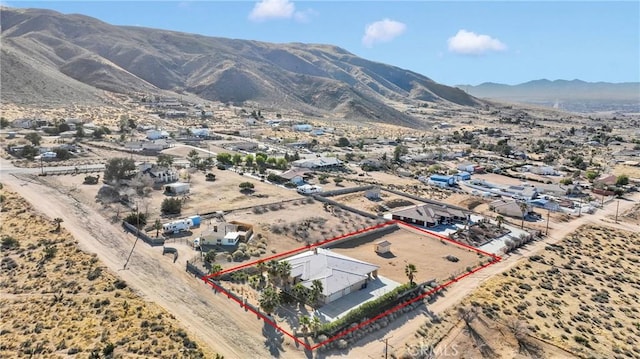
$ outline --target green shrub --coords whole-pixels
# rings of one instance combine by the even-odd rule
[[[163,214],[180,214],[181,212],[182,202],[180,199],[176,198],[168,198],[164,199],[161,205],[161,210]]]
[[[372,318],[391,308],[397,301],[399,295],[412,288],[410,282],[402,285],[374,300],[364,303],[361,306],[350,311],[345,315],[335,321],[323,324],[317,333],[324,334],[331,336],[337,333],[335,332],[353,323],[357,323],[366,318]]]

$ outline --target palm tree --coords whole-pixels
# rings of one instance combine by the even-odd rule
[[[307,316],[301,316],[299,319],[299,321],[300,329],[305,337],[309,330],[309,328],[310,324],[311,326],[311,321],[309,317]]]
[[[301,303],[305,303],[308,299],[309,295],[310,295],[309,290],[300,283],[296,283],[291,289],[291,292],[292,296],[296,298],[297,301]]]
[[[311,328],[313,332],[314,337],[315,336],[317,335],[317,331],[320,329],[322,324],[319,317],[315,316],[313,316],[313,318],[311,320]]]
[[[263,261],[259,261],[256,266],[257,268],[261,274],[262,275],[264,275],[264,273],[267,269],[267,265]]]
[[[278,262],[274,260],[272,260],[268,262],[267,267],[267,272],[269,277],[269,281],[273,284],[274,284],[275,286],[278,273]]]
[[[280,261],[282,262],[278,262],[277,273],[277,274],[281,281],[285,286],[289,284],[288,281],[289,278],[291,273],[291,264],[287,261]]]
[[[524,202],[520,202],[519,205],[520,209],[522,213],[522,217],[521,228],[525,227],[524,226],[524,219],[527,212],[527,204]]]
[[[267,287],[262,293],[259,303],[260,307],[270,316],[273,311],[280,303],[280,299],[278,294],[276,290],[272,287]]]
[[[156,229],[156,237],[160,236],[159,235],[159,230],[163,228],[162,224],[160,220],[161,219],[156,219],[156,221],[154,223],[153,228]]]
[[[54,219],[54,223],[56,223],[57,227],[56,226],[55,232],[60,232],[61,228],[61,224],[63,221],[63,219],[58,217],[57,217],[55,218]]]
[[[409,280],[411,285],[413,286],[414,282],[413,283],[415,273],[417,273],[417,269],[415,265],[413,264],[407,264],[405,268],[405,273]]]
[[[311,305],[315,307],[320,299],[324,290],[322,282],[319,280],[313,280],[312,282],[311,291],[309,297],[309,299],[311,303]]]

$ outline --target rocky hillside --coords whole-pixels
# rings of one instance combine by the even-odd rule
[[[446,105],[475,106],[479,101],[461,90],[439,84],[422,75],[392,66],[365,60],[335,46],[297,43],[279,44],[211,37],[138,27],[114,26],[86,16],[61,14],[50,10],[3,8],[0,21],[2,28],[2,67],[3,101],[17,102],[70,99],[85,101],[98,99],[102,91],[121,92],[156,92],[162,90],[194,94],[205,99],[234,103],[253,102],[275,107],[291,107],[307,113],[352,118],[363,118],[406,125],[417,125],[417,120],[388,106],[390,101],[415,102],[424,101]]]

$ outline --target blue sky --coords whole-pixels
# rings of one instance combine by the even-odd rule
[[[530,2],[470,1],[455,2],[415,1],[301,1],[284,0],[232,1],[32,1],[9,0],[1,3],[8,6],[45,8],[67,13],[85,14],[115,25],[132,25],[180,31],[205,35],[282,43],[290,42],[323,43],[339,46],[361,57],[411,70],[448,85],[494,82],[514,84],[543,78],[592,81],[623,82],[640,81],[640,1],[613,2],[545,1]]]

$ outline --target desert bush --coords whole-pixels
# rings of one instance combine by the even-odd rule
[[[180,214],[181,212],[182,206],[182,202],[180,199],[176,198],[166,198],[162,201],[161,208],[161,212],[164,214]]]
[[[445,258],[450,261],[455,263],[456,262],[460,261],[459,260],[458,258],[452,255],[447,255]]]
[[[239,261],[245,258],[245,254],[244,252],[240,250],[236,250],[232,255],[233,260],[238,261]]]
[[[19,247],[19,241],[13,237],[11,236],[3,236],[1,242],[1,248],[4,250],[11,248],[15,248]]]

